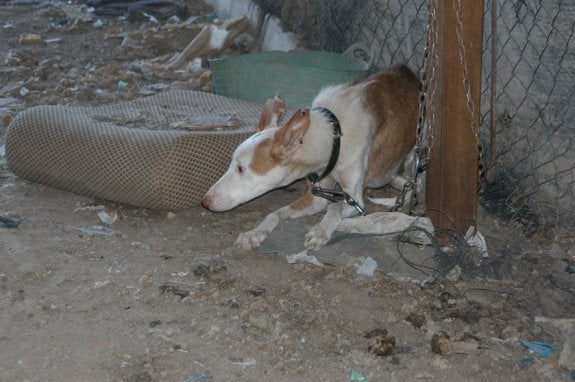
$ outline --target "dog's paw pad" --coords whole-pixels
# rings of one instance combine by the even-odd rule
[[[240,233],[234,244],[234,248],[243,250],[247,250],[256,248],[260,246],[263,241],[267,236],[267,233],[264,231],[252,231],[254,230]]]
[[[324,230],[315,226],[305,237],[305,241],[304,244],[307,249],[314,250],[318,250],[326,244],[330,240],[330,235]]]

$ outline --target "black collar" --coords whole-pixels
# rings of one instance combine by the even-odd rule
[[[336,164],[338,160],[340,148],[340,137],[342,136],[342,132],[341,127],[339,121],[335,115],[329,109],[322,107],[316,107],[311,110],[316,110],[320,112],[325,115],[328,119],[329,124],[332,126],[333,140],[331,155],[328,163],[321,175],[316,174],[318,173],[313,172],[307,175],[307,179],[312,183],[317,183],[331,173]]]
[[[306,178],[313,184],[316,184],[329,175],[334,168],[338,160],[340,149],[340,137],[343,135],[339,121],[335,115],[329,109],[322,107],[317,107],[311,110],[317,110],[326,116],[332,128],[333,138],[333,142],[331,155],[327,165],[321,175],[314,172],[308,174]],[[360,215],[365,215],[364,209],[350,195],[343,191],[323,188],[318,185],[314,185],[311,190],[313,195],[327,199],[333,202],[337,202],[342,201],[356,209]]]

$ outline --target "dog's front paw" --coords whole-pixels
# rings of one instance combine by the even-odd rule
[[[329,233],[319,225],[315,225],[305,236],[305,240],[304,244],[307,249],[314,250],[318,250],[322,247],[330,240],[331,234]]]
[[[238,249],[245,250],[253,249],[259,247],[268,235],[267,231],[255,230],[256,229],[241,233],[240,233],[234,244],[234,248]]]

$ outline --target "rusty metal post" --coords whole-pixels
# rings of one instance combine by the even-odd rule
[[[435,81],[437,81],[437,90],[429,101],[435,109],[435,123],[433,127],[433,144],[431,158],[427,173],[426,192],[426,211],[440,234],[443,229],[455,230],[465,233],[470,226],[477,226],[477,213],[478,149],[476,133],[472,126],[478,127],[480,87],[483,22],[483,1],[471,0],[437,0],[437,10],[434,27],[436,31],[434,44],[437,54],[435,70]],[[474,110],[472,119],[470,109]]]

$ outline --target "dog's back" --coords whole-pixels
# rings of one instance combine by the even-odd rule
[[[332,110],[340,120],[343,131],[342,145],[348,144],[354,150],[365,147],[370,151],[366,173],[366,187],[380,187],[390,182],[415,142],[421,84],[416,75],[407,66],[396,66],[360,81],[329,87],[320,92],[313,103],[314,107],[321,106]]]
[[[396,173],[403,160],[415,144],[421,83],[414,73],[405,66],[398,66],[389,70],[371,77],[367,79],[368,83],[365,89],[364,104],[365,109],[375,116],[377,127],[370,154],[366,178],[367,185],[371,187],[378,187],[390,182],[390,171]]]

